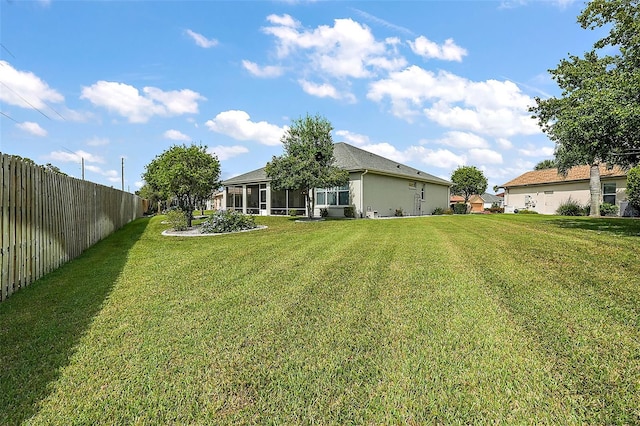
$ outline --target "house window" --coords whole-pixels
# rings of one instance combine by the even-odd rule
[[[244,187],[240,186],[227,187],[227,203],[226,207],[230,210],[242,210],[243,206],[243,188]]]
[[[603,188],[603,201],[604,203],[608,203],[614,205],[616,204],[616,184],[614,183],[604,183]]]
[[[316,189],[316,204],[319,206],[349,206],[349,185],[344,186],[340,187]]]
[[[420,198],[423,202],[425,199],[425,190],[424,186],[422,186],[420,196]]]

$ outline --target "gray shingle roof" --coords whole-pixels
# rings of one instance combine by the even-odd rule
[[[336,160],[335,165],[350,172],[355,172],[368,170],[370,173],[374,173],[409,178],[413,180],[450,186],[451,182],[437,177],[423,171],[404,165],[400,163],[372,153],[343,142],[334,144],[334,156]],[[226,186],[271,180],[267,176],[264,167],[253,171],[231,178],[222,183]]]
[[[503,201],[503,199],[493,194],[487,193],[483,193],[481,196],[484,202],[488,203],[490,203],[488,202],[495,203]]]
[[[225,186],[249,183],[270,181],[266,174],[265,167],[239,175],[226,180],[221,183]]]
[[[396,176],[406,177],[414,180],[435,183],[445,185],[451,185],[451,182],[448,181],[419,170],[356,147],[343,142],[334,144],[334,155],[336,159],[336,166],[349,171],[360,171],[369,170],[369,172],[376,172]]]

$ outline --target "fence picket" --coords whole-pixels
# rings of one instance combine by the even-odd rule
[[[0,153],[0,302],[7,299],[14,292],[38,279],[70,260],[80,255],[84,250],[132,220],[143,216],[143,202],[138,196],[115,189],[48,171],[38,166],[21,161],[13,156]]]

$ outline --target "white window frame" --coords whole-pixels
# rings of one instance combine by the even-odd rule
[[[615,182],[604,182],[603,185],[602,191],[603,203],[606,202],[605,197],[613,197],[613,201],[612,205],[616,205],[617,191],[617,186]],[[608,185],[609,187],[613,186],[613,192],[605,192],[605,189]]]
[[[348,183],[347,185],[341,187],[323,188],[315,188],[315,198],[317,206],[326,207],[345,207],[350,205],[350,191]],[[347,204],[340,204],[340,194],[347,193]],[[336,204],[329,204],[329,194],[334,194]],[[320,193],[324,194],[324,203],[318,203],[318,194]]]

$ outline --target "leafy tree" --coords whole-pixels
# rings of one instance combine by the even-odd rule
[[[145,199],[149,200],[149,209],[151,212],[155,206],[160,213],[162,201],[166,201],[160,192],[151,187],[150,183],[146,183],[137,191],[135,191],[135,194]]]
[[[592,0],[578,18],[581,27],[592,29],[610,25],[609,35],[594,44],[594,49],[579,57],[571,55],[561,61],[558,67],[549,71],[562,90],[562,97],[545,99],[536,98],[537,106],[530,108],[542,129],[556,144],[555,155],[559,171],[564,174],[575,165],[590,165],[591,216],[598,216],[601,196],[600,165],[607,164],[610,168],[615,164],[625,167],[637,164],[640,159],[640,67],[640,7],[636,1]],[[613,47],[617,54],[599,56],[597,49]]]
[[[535,165],[534,170],[542,170],[556,168],[557,166],[556,161],[552,159],[546,159],[541,161]]]
[[[304,192],[309,218],[313,217],[315,206],[314,189],[328,187],[346,185],[349,180],[348,172],[334,166],[333,143],[331,132],[333,128],[330,122],[325,118],[317,115],[313,117],[307,115],[303,118],[295,119],[290,127],[281,138],[285,153],[278,157],[274,156],[266,166],[267,176],[271,178],[271,187],[277,190],[300,190]]]
[[[220,164],[216,156],[207,153],[206,146],[197,146],[192,144],[191,146],[181,145],[174,145],[158,156],[145,167],[146,171],[141,175],[152,190],[159,193],[164,200],[175,196],[180,206],[187,214],[188,227],[192,225],[193,212],[197,203],[211,196],[213,192],[220,184]]]
[[[50,162],[45,165],[39,165],[31,159],[27,157],[22,157],[18,155],[9,155],[10,158],[20,161],[28,165],[33,166],[39,167],[49,172],[56,173],[62,175],[67,176],[67,174],[61,171],[58,167],[51,164]]]
[[[36,162],[34,161],[30,158],[26,157],[21,157],[18,155],[9,155],[9,157],[22,162],[31,166],[37,166]]]
[[[627,178],[627,184],[626,191],[629,202],[636,210],[640,211],[640,166],[636,166],[628,171]]]
[[[44,166],[42,167],[46,168],[44,169],[50,172],[62,175],[67,176],[67,174],[61,171],[58,167],[51,164],[52,163],[48,163]]]
[[[464,203],[466,204],[471,196],[475,194],[481,195],[486,191],[488,184],[487,180],[482,171],[473,166],[460,166],[452,173],[450,181],[454,184],[451,190],[453,194],[463,196],[464,198]]]

